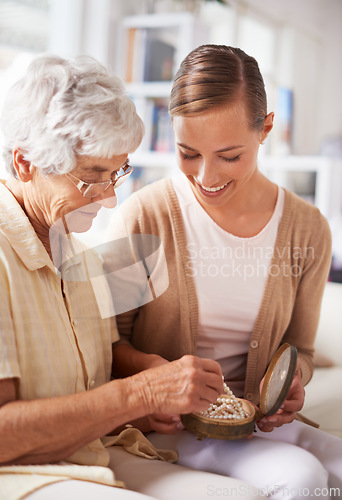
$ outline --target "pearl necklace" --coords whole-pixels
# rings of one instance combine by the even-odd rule
[[[203,416],[212,419],[222,419],[229,420],[234,419],[241,420],[247,418],[249,415],[242,407],[240,400],[236,397],[228,386],[224,382],[224,395],[218,397],[215,403],[210,404],[207,410],[197,413]]]

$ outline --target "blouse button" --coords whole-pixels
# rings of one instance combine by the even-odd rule
[[[256,340],[252,340],[250,346],[252,346],[250,347],[254,349],[257,348],[259,346],[259,342]]]
[[[90,390],[91,389],[95,386],[95,380],[91,380],[93,381],[90,381],[89,386]]]

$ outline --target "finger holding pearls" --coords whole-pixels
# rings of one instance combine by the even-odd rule
[[[207,418],[213,419],[234,420],[241,420],[250,416],[242,407],[240,400],[236,397],[228,386],[224,382],[224,395],[219,396],[216,401],[209,406],[207,410],[198,413]]]

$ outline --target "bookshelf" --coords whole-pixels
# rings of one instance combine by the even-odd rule
[[[342,159],[320,156],[309,156],[285,155],[283,156],[266,156],[259,158],[258,164],[261,172],[265,174],[268,178],[277,184],[286,188],[294,192],[319,208],[322,214],[330,221],[342,213]]]
[[[159,178],[166,177],[177,171],[174,152],[174,143],[171,126],[167,111],[168,102],[174,76],[182,60],[194,48],[213,39],[209,21],[207,24],[195,14],[187,12],[170,13],[129,16],[122,19],[118,30],[117,71],[125,82],[127,91],[135,103],[138,113],[143,120],[146,130],[145,136],[139,148],[130,158],[135,170],[132,176],[132,184],[127,186],[122,196],[123,199],[136,189]],[[295,192],[317,206],[328,219],[342,212],[342,161],[327,157],[282,155],[276,154],[259,156],[259,169],[274,182]]]
[[[124,17],[118,31],[119,35],[117,59],[118,63],[117,71],[125,83],[128,93],[134,102],[138,113],[141,117],[145,125],[145,134],[142,143],[136,152],[129,157],[135,167],[136,179],[132,179],[135,188],[145,184],[152,178],[156,179],[167,176],[175,170],[174,145],[174,139],[168,111],[168,104],[174,76],[180,64],[184,58],[191,50],[205,41],[209,28],[194,14],[186,12],[151,14]]]

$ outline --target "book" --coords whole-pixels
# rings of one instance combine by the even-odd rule
[[[173,131],[167,106],[159,105],[156,104],[154,107],[153,114],[152,137],[151,149],[155,151],[162,152],[170,152],[174,151],[174,138]]]
[[[160,39],[155,38],[148,34],[145,41],[145,58],[144,65],[143,80],[147,82],[157,81],[171,81],[173,77],[173,72],[175,49],[176,48]]]
[[[143,81],[144,73],[145,50],[146,46],[146,35],[147,37],[146,29],[142,29],[130,28],[127,34],[127,53],[126,70],[125,79],[127,83],[139,82]]]
[[[127,51],[126,68],[125,81],[129,83],[133,82],[133,71],[134,49],[134,42],[136,33],[136,29],[134,28],[130,28],[127,32]]]

